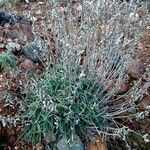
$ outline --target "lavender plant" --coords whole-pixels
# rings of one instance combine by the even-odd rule
[[[38,78],[39,77],[32,78],[29,88],[29,92],[27,97],[25,106],[23,109],[23,120],[26,124],[25,138],[33,142],[34,144],[43,139],[49,141],[51,135],[59,135],[64,134],[70,137],[72,133],[76,132],[76,127],[79,127],[83,131],[95,132],[109,136],[117,136],[121,137],[125,140],[126,135],[132,130],[118,122],[117,121],[118,118],[130,118],[135,117],[136,110],[137,108],[135,104],[144,94],[149,86],[149,83],[141,85],[138,79],[130,90],[124,94],[118,95],[118,90],[122,82],[129,80],[129,76],[127,73],[130,61],[134,58],[134,49],[142,35],[143,35],[144,27],[149,18],[144,5],[140,8],[132,1],[130,3],[124,2],[122,3],[115,0],[100,0],[92,1],[86,0],[75,4],[68,2],[66,6],[62,8],[59,4],[55,5],[50,0],[48,7],[52,7],[51,11],[47,11],[47,15],[53,27],[55,45],[55,49],[59,54],[55,65],[51,68],[45,66],[45,72],[42,77]],[[111,90],[105,90],[105,88],[110,81],[116,81]],[[140,9],[146,14],[139,17],[138,9]],[[52,59],[47,59],[49,64]],[[54,56],[47,55],[47,57],[52,57]]]
[[[6,52],[2,52],[0,55],[0,65],[3,69],[7,69],[11,67],[14,67],[16,63],[16,57],[12,54],[11,53],[9,50]]]
[[[0,0],[0,7],[11,7],[12,5],[12,1],[10,0]]]
[[[51,71],[44,74],[42,79],[34,80],[31,85],[26,107],[25,116],[25,122],[28,118],[32,122],[29,126],[29,130],[33,132],[28,133],[27,138],[31,138],[30,140],[35,143],[41,140],[42,136],[48,140],[52,134],[56,135],[58,134],[62,135],[63,134],[70,136],[77,126],[83,129],[85,126],[89,127],[94,125],[98,126],[102,125],[106,126],[108,123],[106,118],[100,116],[106,114],[107,110],[106,101],[101,101],[104,96],[101,86],[97,80],[87,74],[85,78],[83,71],[81,72],[80,68],[72,70],[68,70],[68,65],[63,65],[63,67],[57,65]],[[40,92],[33,92],[37,90]],[[32,113],[26,113],[30,111]]]

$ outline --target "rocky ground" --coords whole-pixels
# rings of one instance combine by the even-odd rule
[[[49,45],[51,45],[52,49],[55,50],[54,45],[53,35],[51,30],[52,26],[49,24],[48,19],[46,13],[47,7],[46,2],[40,1],[28,3],[25,2],[19,3],[12,9],[5,8],[1,8],[0,13],[0,17],[2,16],[1,12],[9,13],[11,17],[13,13],[17,12],[21,17],[16,18],[16,20],[6,20],[4,21],[0,20],[0,54],[6,51],[7,48],[11,50],[11,54],[15,55],[16,64],[19,69],[19,73],[15,73],[12,71],[6,71],[2,68],[0,68],[0,118],[1,122],[0,131],[0,146],[4,147],[0,149],[11,150],[28,150],[32,149],[32,144],[21,140],[18,140],[18,136],[21,132],[21,126],[19,123],[20,107],[22,103],[24,97],[26,93],[26,88],[29,82],[28,77],[28,73],[32,72],[39,76],[43,73],[43,67],[39,59],[34,55],[33,57],[26,52],[26,48],[27,44],[33,41],[38,32],[40,39],[46,39]],[[128,91],[132,87],[133,81],[141,78],[141,84],[148,82],[147,79],[149,77],[143,77],[145,70],[150,67],[150,24],[147,24],[144,35],[141,39],[137,45],[134,62],[132,62],[128,72],[131,78],[127,83],[123,83],[117,93],[124,93]],[[139,103],[139,113],[146,111],[148,114],[144,120],[138,121],[135,120],[131,122],[124,120],[120,121],[124,124],[130,126],[133,130],[150,134],[150,121],[149,110],[148,106],[150,106],[150,87],[147,92],[147,93]],[[133,150],[149,150],[150,146],[150,142],[146,143],[138,137],[131,135],[128,137],[128,141],[132,147]],[[105,142],[101,142],[102,138],[98,136],[96,141],[88,145],[88,150],[107,150]],[[115,149],[124,149],[123,147],[124,143],[122,142],[111,139],[114,144],[119,147]],[[115,81],[110,81],[112,82],[107,83],[106,90],[111,90],[111,88],[115,83]],[[39,150],[44,150],[44,144],[38,143],[36,149]],[[34,24],[35,29],[33,30],[32,24],[27,18],[29,17]],[[42,22],[44,22],[44,26],[46,26],[46,30],[44,30]],[[60,8],[60,11],[63,11],[63,4]],[[31,19],[29,12],[33,14]],[[142,47],[145,51],[140,51]],[[111,146],[107,146],[111,150]],[[18,23],[15,22],[17,19]],[[9,128],[7,125],[8,122]],[[16,127],[13,125],[16,124]],[[100,138],[99,142],[97,141]]]

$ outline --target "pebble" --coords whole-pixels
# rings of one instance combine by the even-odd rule
[[[41,143],[37,143],[36,146],[36,150],[44,150],[44,145],[40,142]]]
[[[25,59],[21,64],[20,62],[19,68],[23,70],[24,71],[29,71],[33,69],[34,68],[34,64],[32,60],[28,59]]]
[[[139,18],[139,14],[137,13],[131,13],[129,16],[129,21],[130,19],[131,23],[135,23],[138,22]]]
[[[140,110],[144,110],[148,109],[148,108],[150,105],[150,99],[148,95],[147,97],[145,97],[140,101],[139,106]]]
[[[39,10],[34,14],[39,15],[43,14],[42,13],[42,12],[43,11]]]
[[[21,45],[17,43],[13,42],[11,42],[7,44],[6,47],[8,49],[14,50],[15,49],[18,51],[22,50],[21,49]]]
[[[145,72],[145,68],[143,63],[142,62],[135,59],[133,59],[130,63],[127,71],[130,76],[135,79],[140,79],[144,73]]]

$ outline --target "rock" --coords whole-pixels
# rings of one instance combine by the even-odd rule
[[[5,131],[7,131],[7,135],[8,137],[14,135],[15,135],[15,129],[14,128],[10,128],[9,130],[9,128]]]
[[[34,149],[35,150],[35,148],[33,148],[32,144],[28,142],[21,140],[17,140],[17,142],[16,140],[14,144],[13,142],[14,149],[12,148],[11,146],[12,149],[15,150],[15,149],[18,150],[33,150]]]
[[[2,37],[0,34],[0,43],[3,43],[4,39],[2,34]],[[1,33],[1,29],[0,31]]]
[[[127,71],[129,75],[130,76],[135,79],[140,79],[145,72],[145,68],[142,62],[141,62],[137,60],[133,59],[130,63]]]
[[[7,142],[11,145],[16,141],[16,132],[15,128],[11,128],[13,127],[9,128],[5,128],[3,129],[4,133],[1,134],[3,135],[6,140],[7,138]]]
[[[127,90],[128,92],[131,86],[129,82],[123,82],[121,83],[120,84],[120,85],[117,90],[116,94],[123,94],[127,92]]]
[[[8,49],[12,49],[10,50],[14,51],[17,50],[15,51],[20,51],[21,49],[21,45],[17,43],[13,42],[11,42],[7,44],[6,47]]]
[[[36,71],[37,76],[38,75],[41,75],[43,72],[43,70],[38,68]]]
[[[29,0],[25,0],[26,3],[29,3]]]
[[[77,6],[77,10],[80,11],[82,11],[82,5],[81,4]]]
[[[64,135],[59,142],[58,141],[57,146],[58,150],[84,150],[84,147],[82,142],[80,138],[79,139],[79,135],[78,137],[75,133],[72,140],[70,138],[70,142]]]
[[[114,79],[110,80],[107,80],[103,85],[104,92],[105,91],[107,91],[108,92],[112,90],[116,83],[116,80]]]
[[[4,48],[0,48],[0,53],[4,52],[6,50]]]
[[[140,110],[144,111],[142,110],[146,110],[150,109],[150,97],[148,96],[147,96],[143,98],[138,105],[139,105]],[[148,107],[149,107],[149,108],[148,109]]]
[[[150,65],[150,45],[149,47],[150,43],[150,28],[146,28],[143,35],[134,51],[135,57],[136,58],[141,61],[144,65],[145,67],[149,67]]]
[[[59,141],[57,144],[57,149],[60,150],[68,150],[68,147],[67,140],[66,136],[63,136]]]
[[[15,145],[14,150],[18,150],[19,149],[17,145],[16,147]]]
[[[103,140],[101,136],[98,136],[95,141],[96,142],[91,142],[88,147],[87,150],[107,150],[106,142]]]
[[[27,41],[29,42],[33,41],[34,37],[32,30],[32,27],[28,25],[24,25],[23,24],[19,25],[15,25],[11,26],[7,29],[4,30],[4,37],[7,38],[14,39],[18,39],[19,43],[23,44],[27,42]]]
[[[1,43],[0,44],[0,52],[1,54],[4,50],[5,52],[5,44]]]
[[[11,136],[9,137],[7,142],[11,145],[14,145],[12,144],[16,141],[16,137],[15,136]]]
[[[113,90],[114,86],[116,89],[115,93],[118,94],[123,94],[129,90],[130,88],[130,83],[126,81],[124,83],[123,81],[119,83],[118,83],[117,83],[117,79],[113,79],[106,81],[103,86],[104,91],[105,91],[109,92]],[[120,85],[116,85],[118,84]],[[117,86],[117,89],[116,87]]]
[[[10,27],[10,28],[4,30],[4,37],[8,39],[18,39],[22,38],[22,35],[21,35],[19,30],[18,29],[14,27]]]
[[[56,148],[48,146],[47,144],[45,147],[45,150],[58,150]]]
[[[37,2],[37,4],[42,5],[45,3],[41,1],[39,2]]]
[[[40,142],[36,144],[36,150],[44,150],[44,145]]]
[[[50,136],[45,137],[46,142],[48,143],[52,143],[56,141],[56,136],[53,134],[48,135]]]
[[[34,14],[38,15],[42,15],[43,12],[40,10],[39,10]]]
[[[6,38],[8,39],[5,39],[4,43],[7,44],[10,42],[12,42],[14,41],[10,38]]]
[[[36,16],[35,18],[34,16],[30,19],[34,22],[36,22],[38,20]]]
[[[84,146],[80,138],[78,138],[80,137],[76,135],[78,134],[74,134],[73,138],[69,143],[69,150],[84,150]]]
[[[5,46],[5,44],[1,43],[0,44],[0,48],[4,48]]]
[[[21,24],[32,25],[32,22],[26,18],[17,14],[8,13],[8,12],[1,11],[0,14],[0,24],[4,24],[9,23],[7,24],[14,25],[20,23]]]
[[[139,19],[139,14],[137,13],[130,13],[129,18],[129,19],[131,23],[135,23],[139,21],[140,17]]]
[[[26,72],[27,71],[29,71],[33,69],[34,67],[33,61],[29,59],[25,59],[21,64],[20,62],[19,68]]]

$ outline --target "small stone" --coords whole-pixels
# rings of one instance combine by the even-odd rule
[[[52,143],[56,141],[56,136],[53,134],[49,135],[51,136],[45,138],[47,143]]]
[[[12,26],[8,29],[4,31],[4,37],[8,39],[8,38],[10,39],[14,39],[12,40],[17,39],[18,39],[19,43],[23,43],[21,42],[25,40],[28,41],[32,41],[34,38],[32,30],[32,26],[28,25],[20,24],[18,25],[14,25]]]
[[[77,9],[78,11],[82,11],[82,5],[80,5],[82,4],[78,5]]]
[[[25,0],[26,3],[29,3],[29,0]]]
[[[130,86],[131,88],[130,83],[126,82],[122,82],[122,84],[121,82],[117,90],[117,92],[116,94],[123,94],[127,92],[128,90],[129,92]]]
[[[21,49],[21,48],[20,44],[13,42],[11,42],[7,44],[6,47],[8,49],[20,51]]]
[[[76,133],[75,135],[74,133],[73,138],[74,139],[70,140],[69,145],[69,150],[84,150],[84,146],[80,138]]]
[[[48,24],[48,28],[47,26],[48,30],[52,30],[52,24]]]
[[[105,140],[100,136],[98,136],[95,141],[91,142],[88,147],[87,150],[108,150],[106,144]]]
[[[12,135],[15,135],[15,129],[11,128],[7,130],[7,135],[8,137]]]
[[[29,71],[33,69],[34,67],[33,61],[29,59],[25,59],[21,64],[20,62],[19,68],[23,70],[24,71]]]
[[[42,11],[40,10],[39,10],[34,14],[38,15],[42,15]]]
[[[7,38],[4,42],[6,44],[13,42],[12,41],[12,39],[11,38]]]
[[[41,2],[39,2],[36,4],[42,5],[45,3],[43,2],[39,1]]]
[[[144,73],[145,72],[145,68],[142,62],[141,62],[137,60],[133,59],[129,64],[128,70],[127,71],[130,76],[135,79],[140,79]]]
[[[16,137],[14,136],[10,136],[8,139],[8,143],[11,145],[16,141]]]
[[[60,150],[68,150],[68,148],[67,139],[64,135],[59,141],[57,144],[57,149]]]
[[[36,150],[44,150],[44,145],[40,142],[41,143],[37,143],[36,146]]]
[[[148,108],[149,105],[150,107],[150,97],[148,96],[145,97],[140,101],[139,106],[140,110],[147,110]]]
[[[37,69],[36,72],[37,75],[41,75],[43,72],[43,70],[39,69]]]
[[[1,35],[0,37],[0,42],[1,44],[4,40],[4,39]]]
[[[0,53],[4,52],[6,50],[4,48],[0,48]]]
[[[61,6],[58,11],[58,12],[63,13],[65,12],[65,8]]]
[[[4,48],[5,46],[5,44],[1,43],[0,44],[0,48]]]
[[[16,146],[13,148],[16,150],[18,150],[18,147]]]
[[[114,79],[110,80],[109,80],[104,83],[103,86],[104,91],[107,91],[108,92],[112,90],[116,83],[116,80]]]
[[[35,22],[37,21],[37,18],[33,16],[31,19],[34,23]]]
[[[69,141],[69,142],[68,144],[68,140],[64,135],[59,142],[57,144],[57,149],[60,150],[84,150],[84,147],[82,142],[78,135],[74,134],[73,137],[73,139]]]
[[[135,23],[138,22],[139,18],[139,14],[137,13],[131,13],[129,16],[129,21],[130,19],[131,23]]]

